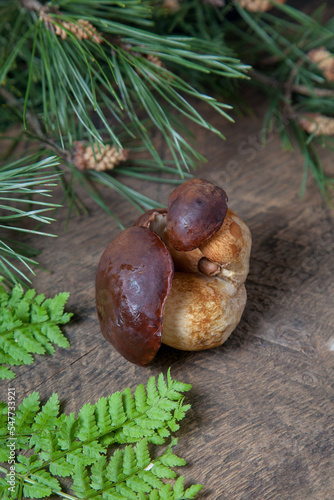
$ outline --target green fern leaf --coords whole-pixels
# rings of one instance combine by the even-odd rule
[[[36,324],[43,323],[49,320],[48,315],[48,314],[46,310],[40,305],[37,303],[33,303],[31,304],[30,315],[31,323]]]
[[[147,444],[147,441],[143,439],[143,440],[139,441],[135,447],[134,450],[136,457],[137,465],[139,469],[145,469],[150,463],[150,457]]]
[[[112,427],[111,417],[108,408],[108,402],[106,398],[102,396],[97,402],[95,406],[95,411],[97,427],[98,427],[100,434],[105,434],[111,431]]]
[[[55,324],[48,324],[48,323],[43,325],[41,329],[41,333],[45,335],[50,341],[51,342],[59,346],[59,347],[66,348],[70,345],[68,341],[64,335],[62,333],[59,327]]]
[[[203,486],[199,484],[198,484],[190,486],[187,490],[186,490],[183,498],[186,500],[195,498],[198,493],[202,490]]]
[[[168,412],[170,412],[175,409],[178,408],[178,402],[171,400],[166,397],[165,397],[157,403],[157,407],[165,410]],[[168,395],[169,397],[169,394]]]
[[[163,374],[161,373],[158,378],[158,389],[160,397],[164,397],[166,394],[168,389]]]
[[[122,431],[116,434],[116,438],[118,442],[124,443],[136,441],[143,438],[147,437],[148,438],[155,435],[152,429],[156,429],[156,427],[149,427],[149,419],[143,419],[143,425],[136,425],[136,423],[132,422],[125,426]],[[147,427],[144,426],[147,424]]]
[[[108,491],[103,494],[103,499],[106,500],[128,500],[126,496],[123,495],[118,492],[114,491],[115,492],[108,492]]]
[[[63,292],[58,294],[52,299],[48,299],[44,301],[44,306],[48,312],[50,320],[54,322],[64,324],[63,321],[68,322],[67,316],[63,319],[65,305],[69,297],[69,292]]]
[[[147,483],[138,476],[134,476],[126,480],[126,485],[133,491],[137,493],[148,493],[153,489]]]
[[[25,327],[21,328],[17,328],[14,333],[14,339],[18,344],[20,346],[26,351],[30,353],[41,354],[45,354],[45,349],[31,334]]]
[[[163,408],[156,406],[155,407],[151,407],[147,412],[147,414],[150,419],[154,419],[159,420],[166,421],[170,420],[172,416],[170,412],[163,409]]]
[[[126,446],[124,450],[123,461],[123,472],[125,476],[129,476],[133,474],[135,472],[136,468],[136,458],[135,453],[132,447],[130,446]]]
[[[16,481],[16,482],[15,486],[10,486],[11,489],[9,491],[9,485],[8,483],[5,479],[4,482],[1,482],[0,487],[0,496],[1,500],[15,500],[18,498],[20,485],[21,481]]]
[[[53,477],[52,477],[50,473],[44,470],[40,470],[37,472],[30,475],[31,479],[36,481],[40,484],[46,485],[52,489],[56,490],[60,490],[60,485],[57,479]]]
[[[30,441],[30,446],[35,446],[35,451],[39,453],[40,458],[46,461],[52,460],[55,456],[59,448],[58,442],[53,430],[45,429],[45,430],[34,433]]]
[[[13,331],[7,333],[2,333],[2,336],[0,338],[0,347],[19,363],[16,364],[32,364],[34,360],[32,355],[27,352],[27,350],[15,342]],[[7,323],[11,330],[15,330],[20,327],[20,322],[14,323]]]
[[[81,498],[87,498],[91,490],[90,486],[90,482],[87,470],[82,463],[75,462],[73,470],[73,481],[72,490]]]
[[[26,328],[28,328],[31,334],[40,344],[44,347],[47,354],[52,355],[55,353],[55,349],[51,343],[48,339],[41,331],[43,325],[30,325]]]
[[[0,462],[7,463],[8,463],[9,458],[10,456],[10,452],[9,448],[6,447],[7,443],[6,440],[0,440]]]
[[[150,493],[149,498],[149,500],[160,500],[160,496],[158,490],[154,490]]]
[[[157,476],[159,478],[168,479],[172,479],[176,477],[176,473],[173,470],[166,466],[161,463],[156,463],[152,469],[151,469],[153,474]]]
[[[171,384],[171,389],[178,392],[185,392],[190,391],[192,387],[191,384],[188,384],[184,383],[174,380]]]
[[[158,435],[162,438],[167,438],[169,436],[170,432],[171,429],[173,433],[174,432],[170,425],[169,426],[169,430],[168,427],[163,427],[159,429],[158,430]]]
[[[106,475],[107,479],[113,483],[117,483],[119,481],[123,480],[125,476],[123,473],[123,454],[121,450],[117,449],[110,459],[109,463],[106,470]]]
[[[146,496],[145,492],[138,492],[138,499],[141,500],[147,500],[147,494]]]
[[[107,450],[106,449],[102,444],[97,441],[93,441],[86,445],[83,445],[83,454],[96,460],[100,459],[102,455],[106,454]]]
[[[82,407],[79,413],[79,430],[77,436],[81,441],[89,441],[94,439],[98,436],[99,432],[95,419],[95,407],[89,403]]]
[[[59,421],[57,436],[59,445],[62,450],[67,450],[71,449],[71,446],[75,438],[76,430],[79,423],[78,419],[75,418],[75,414],[71,413],[70,415],[62,415],[60,422]]]
[[[32,425],[34,421],[35,416],[39,409],[40,404],[39,401],[39,395],[36,391],[25,397],[19,406],[16,412],[16,431],[17,435],[24,434],[30,434]]]
[[[149,442],[155,445],[160,445],[164,444],[165,440],[166,439],[162,437],[158,434],[154,435],[151,435],[153,436],[149,438]]]
[[[116,392],[110,396],[108,400],[109,404],[109,410],[113,427],[115,428],[121,426],[127,419],[124,409],[123,405],[122,396],[120,392]]]
[[[139,471],[138,475],[141,479],[145,481],[148,485],[155,489],[160,489],[163,487],[164,483],[156,476],[149,470]]]
[[[104,489],[106,482],[106,472],[107,458],[103,456],[100,456],[94,464],[92,465],[91,470],[91,474],[90,478],[91,482],[91,488],[98,491],[102,491]]]
[[[176,401],[178,401],[183,398],[183,394],[180,393],[173,389],[168,389],[168,396],[169,400]]]
[[[34,419],[34,422],[32,426],[32,430],[35,431],[40,430],[44,430],[47,425],[49,429],[54,429],[55,427],[57,417],[59,413],[59,401],[58,396],[55,392],[49,399],[42,407]]]
[[[166,484],[160,489],[159,493],[160,497],[161,500],[173,500],[174,498],[173,491],[172,493],[172,488],[170,484]]]
[[[66,460],[71,464],[74,466],[79,465],[79,464],[83,467],[89,466],[93,464],[95,461],[95,459],[83,453],[83,452],[79,447],[75,450],[67,453],[66,456]]]
[[[177,432],[178,431],[180,427],[177,423],[175,418],[174,418],[169,421],[168,420],[168,425],[169,429],[173,432]]]
[[[159,429],[165,426],[165,421],[160,419],[146,418],[146,416],[135,420],[137,421],[135,422],[143,429]]]
[[[127,417],[130,420],[134,419],[138,414],[137,409],[136,411],[136,406],[134,398],[132,395],[130,388],[128,388],[123,391],[122,396],[124,409]]]
[[[138,497],[136,493],[130,488],[126,485],[125,484],[121,484],[117,486],[117,492],[122,494],[128,500],[138,500]]]
[[[67,462],[65,458],[63,457],[58,458],[58,459],[51,463],[49,467],[50,473],[56,476],[62,477],[66,477],[70,476],[73,470],[73,466]]]
[[[168,452],[161,457],[161,463],[166,466],[171,467],[183,466],[186,465],[186,461],[183,459],[174,454],[169,450],[169,452]]]
[[[159,399],[159,394],[156,385],[155,377],[154,376],[149,379],[149,380],[147,384],[147,404],[151,406],[155,404]]]
[[[144,385],[143,384],[139,384],[136,389],[135,392],[135,402],[136,408],[139,413],[143,413],[147,409],[147,405],[150,405],[149,401],[148,403]]]
[[[24,493],[24,497],[34,499],[41,499],[46,497],[50,497],[52,494],[52,492],[51,488],[47,486],[42,484],[37,483],[35,484],[25,484],[23,489]]]
[[[173,489],[174,497],[175,500],[180,500],[183,498],[184,494],[184,478],[181,476],[175,481]]]
[[[14,365],[32,364],[34,360],[33,354],[53,354],[55,350],[52,343],[64,348],[69,346],[69,342],[62,333],[58,325],[67,323],[73,314],[64,313],[64,307],[69,295],[65,293],[57,295],[52,299],[45,300],[44,294],[36,296],[35,290],[31,289],[24,293],[21,285],[15,285],[9,294],[2,285],[0,289],[0,361],[1,365],[5,364]],[[6,367],[0,366],[0,378],[13,378],[13,371]]]
[[[1,303],[5,303],[10,306],[15,308],[19,306],[22,302],[22,298],[24,294],[24,292],[23,288],[19,286],[15,286],[13,289],[11,294],[9,295],[6,290],[2,285],[0,290],[1,298]],[[31,290],[30,295],[32,294],[31,300],[33,298],[35,294],[35,290]],[[27,291],[25,295],[29,295]]]
[[[176,424],[173,414],[178,410],[181,418],[184,413],[183,397],[178,401],[168,398],[174,381],[166,383],[159,375],[157,385],[153,376],[149,381],[146,388],[141,384],[136,390],[134,396],[128,388],[122,392],[117,392],[106,398],[101,398],[95,405],[88,403],[81,408],[77,417],[73,413],[66,415],[60,412],[59,398],[55,393],[41,406],[38,393],[31,393],[16,409],[17,454],[16,471],[17,482],[21,484],[25,498],[46,498],[52,495],[63,497],[58,477],[69,477],[71,486],[76,498],[103,500],[116,499],[126,499],[147,500],[153,498],[180,499],[183,486],[180,479],[175,482],[175,494],[170,480],[178,478],[173,468],[184,465],[185,461],[172,453],[172,447],[177,443],[177,439],[171,438],[170,445],[159,455],[152,445],[163,445]],[[0,402],[0,459],[8,465],[8,452],[1,452],[6,448],[8,417],[8,405]],[[36,310],[44,304],[44,297],[30,295],[37,303]],[[183,492],[192,498],[198,486],[194,486]],[[12,301],[17,302],[23,296],[18,293]],[[17,491],[9,495],[10,500],[16,499]],[[0,465],[0,472],[7,474],[8,470]],[[155,458],[150,457],[151,447]]]
[[[34,469],[38,469],[43,466],[43,461],[38,459],[38,458],[37,454],[33,454],[28,457],[25,455],[19,455],[17,458],[17,471],[25,474],[30,473],[30,471]]]
[[[15,378],[15,373],[10,369],[4,366],[1,366],[0,364],[0,379],[11,379]]]

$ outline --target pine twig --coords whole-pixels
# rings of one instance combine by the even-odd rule
[[[35,11],[39,11],[43,9],[43,5],[37,0],[21,0],[21,2],[22,6],[28,10]]]
[[[35,138],[43,144],[49,149],[53,150],[56,154],[62,158],[67,161],[71,161],[71,154],[60,147],[58,145],[52,138],[45,135],[43,131],[39,121],[35,114],[28,110],[26,112],[26,117],[27,121],[30,125],[35,134]],[[19,101],[8,90],[3,87],[0,87],[0,94],[5,101],[8,107],[12,107],[23,111],[23,107]],[[29,135],[29,131],[25,133]]]

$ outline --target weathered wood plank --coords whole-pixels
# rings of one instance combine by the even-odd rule
[[[20,401],[29,391],[38,390],[44,399],[57,391],[67,412],[78,410],[82,404],[128,386],[133,387],[171,366],[173,377],[192,383],[193,389],[188,397],[193,407],[180,428],[179,452],[190,463],[184,474],[191,480],[204,483],[204,492],[199,498],[215,500],[257,500],[261,499],[332,500],[334,491],[333,448],[334,439],[333,396],[334,317],[333,306],[334,240],[333,213],[326,207],[313,183],[309,180],[305,197],[300,201],[299,192],[302,175],[302,163],[299,153],[282,153],[277,134],[264,149],[248,145],[260,131],[264,106],[261,98],[253,96],[256,116],[242,118],[233,126],[216,116],[210,119],[227,135],[226,144],[207,132],[194,128],[199,150],[208,157],[208,164],[197,171],[196,176],[207,178],[223,186],[229,195],[229,205],[250,227],[253,239],[250,273],[247,283],[248,301],[241,323],[225,345],[213,350],[196,353],[180,352],[164,346],[151,366],[142,368],[132,365],[119,356],[102,337],[95,312],[94,293],[95,270],[102,251],[118,231],[116,224],[98,208],[88,201],[89,215],[71,218],[69,228],[65,232],[66,208],[59,211],[53,230],[60,236],[56,239],[30,240],[42,249],[40,264],[49,271],[39,270],[33,285],[48,296],[67,289],[71,293],[68,307],[76,315],[65,330],[72,346],[66,350],[58,349],[54,357],[37,357],[35,365],[16,368],[17,376],[14,382]],[[131,225],[138,216],[136,210],[115,194],[108,193],[108,206],[117,213],[125,226]],[[165,204],[172,186],[141,182],[140,190]],[[334,173],[330,155],[324,155],[324,165]],[[245,144],[255,150],[245,154]]]

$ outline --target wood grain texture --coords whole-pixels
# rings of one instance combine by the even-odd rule
[[[265,108],[262,97],[255,94],[252,98],[255,116],[239,118],[234,126],[204,108],[198,108],[228,137],[225,143],[205,130],[193,128],[198,148],[208,159],[208,163],[196,171],[196,175],[213,181],[225,189],[229,197],[229,205],[250,227],[253,239],[249,279],[246,283],[248,302],[240,324],[224,345],[212,350],[195,353],[177,351],[163,346],[154,362],[147,369],[135,366],[123,359],[101,335],[95,309],[94,292],[95,270],[103,250],[119,231],[112,219],[86,199],[89,215],[73,217],[65,231],[66,208],[59,211],[52,230],[60,236],[56,239],[26,239],[42,250],[39,262],[48,271],[38,270],[33,285],[48,297],[65,290],[71,292],[67,310],[75,313],[74,320],[64,329],[71,344],[69,349],[58,349],[53,357],[37,356],[35,365],[16,368],[17,378],[9,384],[16,387],[19,402],[31,391],[38,390],[43,400],[57,391],[66,412],[77,411],[83,404],[127,387],[132,387],[171,367],[173,377],[192,384],[193,388],[187,397],[193,408],[180,426],[178,452],[190,463],[183,472],[189,482],[202,482],[204,489],[199,499],[222,500],[331,500],[334,495],[333,445],[334,441],[333,397],[334,320],[333,305],[334,246],[333,214],[323,202],[313,182],[309,180],[304,198],[300,201],[299,192],[302,176],[302,159],[299,153],[282,153],[279,137],[274,135],[266,147],[261,147],[257,141]],[[139,213],[115,193],[108,191],[108,207],[117,213],[125,226],[132,225]],[[127,183],[165,204],[173,186],[131,181]],[[323,154],[325,169],[333,175],[332,156]],[[156,140],[164,155],[164,145],[158,136]],[[7,388],[2,384],[2,397]]]

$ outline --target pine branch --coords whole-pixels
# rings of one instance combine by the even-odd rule
[[[190,406],[183,404],[183,393],[192,387],[172,379],[168,370],[167,382],[161,373],[157,381],[152,376],[145,387],[140,383],[133,396],[129,388],[97,401],[95,405],[88,403],[81,408],[77,417],[73,414],[59,414],[60,408],[57,394],[53,394],[44,405],[40,405],[38,393],[33,393],[24,399],[17,409],[15,423],[15,431],[17,458],[15,491],[8,491],[9,470],[1,466],[0,470],[7,478],[0,478],[0,491],[7,493],[6,499],[17,498],[20,488],[26,498],[47,498],[53,494],[72,500],[81,498],[110,499],[171,499],[177,500],[194,498],[202,486],[196,485],[184,489],[182,476],[178,477],[173,468],[185,465],[185,461],[173,453],[172,449],[178,442],[172,437],[168,446],[162,446],[171,433],[179,429],[178,421],[182,420]],[[7,406],[2,403],[0,415],[0,441],[4,446],[13,437],[7,434]],[[70,477],[72,482],[70,495],[62,490],[59,479],[63,477]],[[7,464],[10,456],[9,447],[3,446],[0,452],[0,460]],[[154,452],[149,451],[148,442],[156,446]],[[21,453],[27,449],[29,454]],[[173,486],[170,479],[175,481]]]
[[[321,24],[320,11],[311,18],[302,12],[287,5],[275,5],[282,13],[279,24],[276,16],[270,13],[254,14],[247,12],[235,3],[236,8],[242,19],[237,23],[229,23],[229,30],[239,37],[237,48],[242,59],[250,61],[254,66],[250,73],[252,83],[268,95],[270,102],[264,123],[267,132],[271,131],[274,121],[280,131],[283,148],[293,149],[293,144],[297,145],[304,158],[304,176],[300,194],[304,193],[307,171],[311,172],[318,187],[325,200],[331,205],[333,195],[332,184],[334,179],[325,174],[317,148],[318,143],[326,144],[325,137],[333,133],[333,127],[328,126],[334,116],[334,108],[332,104],[334,93],[334,61],[333,26],[329,23]],[[309,126],[308,117],[317,112],[317,127]]]
[[[15,378],[15,373],[4,365],[16,366],[34,363],[33,354],[54,354],[55,350],[52,343],[64,348],[69,347],[69,342],[62,333],[59,326],[67,323],[71,319],[72,313],[64,313],[64,306],[70,294],[61,292],[52,299],[45,299],[44,295],[36,295],[35,290],[31,289],[25,293],[20,285],[16,285],[10,293],[6,291],[4,287],[0,285],[0,379]]]
[[[60,205],[44,200],[51,196],[51,188],[55,187],[60,175],[49,169],[54,169],[58,163],[55,156],[40,160],[40,155],[34,155],[13,162],[0,164],[0,207],[2,211],[0,218],[0,228],[9,232],[29,233],[38,235],[55,236],[51,233],[47,233],[33,228],[26,228],[22,223],[29,220],[38,224],[50,224],[54,219],[47,216],[45,212],[52,211]],[[6,283],[10,286],[23,280],[30,282],[22,267],[34,274],[31,266],[37,263],[29,257],[24,246],[18,246],[7,237],[3,236],[0,242],[0,273],[4,278]],[[21,268],[16,265],[15,261],[20,262]]]
[[[156,21],[160,27],[160,32],[182,32],[188,35],[205,37],[219,46],[229,50],[231,54],[253,67],[247,74],[252,78],[245,83],[253,85],[268,95],[270,100],[264,121],[266,131],[270,133],[274,120],[278,121],[282,140],[282,146],[292,148],[292,141],[300,147],[305,163],[309,165],[316,182],[323,196],[329,201],[332,194],[333,179],[325,175],[319,156],[316,152],[318,143],[328,146],[325,136],[333,133],[333,98],[334,63],[333,20],[324,22],[323,5],[311,17],[283,2],[273,2],[249,0],[225,2],[194,2],[190,0],[176,1],[162,3],[162,9],[156,13]],[[242,92],[237,80],[230,90],[229,96],[233,103],[238,97],[240,103]],[[222,85],[226,94],[225,83],[212,77],[204,83],[212,87],[219,94]],[[314,125],[303,129],[308,113],[316,113],[317,132],[313,133]],[[299,141],[296,136],[294,126],[300,129]],[[304,134],[308,129],[312,129],[311,135]],[[274,5],[276,10],[268,9]],[[305,143],[299,142],[302,137]]]
[[[186,169],[203,159],[188,140],[187,128],[176,116],[181,115],[221,136],[220,131],[208,123],[198,112],[190,99],[205,102],[224,117],[230,119],[228,106],[200,91],[177,73],[184,70],[193,74],[218,75],[226,79],[245,78],[246,67],[223,48],[200,37],[172,37],[154,33],[151,2],[126,1],[124,6],[110,0],[98,3],[89,0],[58,2],[57,7],[32,0],[13,2],[6,0],[0,8],[0,15],[5,21],[0,24],[0,35],[3,48],[0,75],[0,94],[7,104],[6,111],[10,110],[17,121],[22,113],[26,135],[38,140],[43,147],[55,151],[71,170],[69,201],[73,203],[76,179],[83,184],[101,206],[106,209],[104,201],[96,191],[89,189],[91,175],[76,174],[74,143],[81,140],[86,148],[115,148],[120,154],[134,140],[139,141],[153,158],[157,174],[164,170],[165,166],[151,139],[153,126],[162,133],[176,168],[172,174],[184,178]],[[137,192],[130,194],[131,202],[145,209]],[[121,193],[129,193],[124,183]],[[126,175],[131,175],[134,170],[128,169]],[[101,168],[97,161],[93,169]]]

